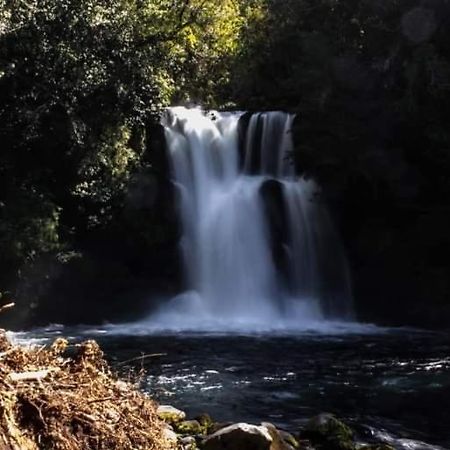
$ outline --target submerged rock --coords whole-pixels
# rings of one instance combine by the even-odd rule
[[[237,423],[226,427],[207,437],[203,442],[201,446],[202,450],[275,450],[271,448],[273,442],[273,438],[265,426],[258,426],[245,423]]]

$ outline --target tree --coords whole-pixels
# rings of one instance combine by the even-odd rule
[[[144,172],[150,170],[146,137],[149,123],[157,123],[162,109],[173,101],[204,98],[218,105],[227,94],[224,90],[228,80],[229,61],[236,52],[239,34],[245,22],[239,0],[62,0],[0,0],[0,139],[2,146],[0,157],[0,290],[14,288],[30,267],[46,267],[40,261],[67,261],[72,254],[79,254],[86,242],[101,231],[105,235],[117,233],[120,226],[126,227],[124,213],[128,190]],[[150,223],[142,224],[148,232],[167,229],[157,217],[154,226]]]

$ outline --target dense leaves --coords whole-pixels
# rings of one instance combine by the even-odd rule
[[[163,138],[155,125],[163,108],[172,103],[201,103],[209,107],[251,109],[284,109],[297,113],[295,162],[300,172],[319,179],[329,200],[339,205],[349,235],[367,215],[384,221],[387,209],[447,207],[450,196],[450,131],[447,124],[450,113],[450,2],[446,0],[360,0],[0,0],[0,291],[21,292],[31,278],[47,279],[56,264],[80,264],[81,278],[102,279],[106,258],[123,277],[142,275],[145,270],[172,278],[173,264],[161,262],[161,254],[169,254],[166,244],[174,248],[178,237],[173,208],[174,198],[167,186],[167,169],[162,156]],[[142,265],[146,254],[153,254],[152,262]]]
[[[360,177],[377,196],[384,189],[394,190],[397,196],[423,195],[425,201],[446,202],[450,193],[449,172],[450,136],[446,122],[449,116],[450,84],[449,32],[450,26],[450,3],[445,0],[419,2],[412,0],[389,2],[377,0],[352,1],[268,0],[264,36],[249,41],[234,84],[235,94],[241,102],[254,109],[287,109],[299,114],[297,134],[298,148],[297,161],[300,169],[329,182],[333,177],[336,187],[344,187],[348,177]],[[404,187],[417,175],[413,167],[419,167],[425,178],[412,183],[421,191],[405,193]],[[409,174],[399,160],[412,164]]]
[[[172,101],[208,98],[214,103],[217,86],[226,83],[230,68],[228,62],[237,51],[240,32],[246,22],[238,0],[153,0],[61,0],[2,0],[0,14],[0,141],[2,145],[0,158],[0,291],[18,289],[29,277],[29,270],[39,266],[39,274],[44,276],[49,269],[42,268],[42,261],[70,261],[100,235],[107,236],[112,240],[122,237],[124,229],[133,229],[138,240],[151,245],[167,238],[167,224],[144,201],[136,206],[134,191],[153,183],[145,174],[160,170],[144,152],[147,146],[149,124],[158,122],[160,111]]]
[[[450,247],[448,233],[450,205],[450,130],[447,125],[450,114],[450,2],[446,0],[399,0],[390,2],[379,0],[348,1],[268,0],[263,34],[265,38],[250,39],[245,50],[245,62],[238,67],[234,88],[239,101],[254,109],[287,109],[297,114],[295,132],[296,144],[295,162],[300,172],[319,179],[345,238],[352,268],[356,301],[360,317],[393,323],[438,324],[447,326],[450,315],[450,265],[446,256]]]

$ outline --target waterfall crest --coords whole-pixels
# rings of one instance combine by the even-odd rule
[[[179,210],[183,233],[180,244],[185,268],[187,291],[169,302],[164,313],[170,321],[179,316],[184,321],[195,323],[209,322],[247,326],[258,325],[279,326],[329,319],[351,319],[351,294],[346,263],[339,240],[324,206],[316,199],[317,187],[313,181],[297,178],[289,156],[293,148],[291,131],[294,116],[280,112],[253,113],[243,138],[243,152],[239,152],[239,120],[242,113],[222,113],[175,107],[167,110],[163,122],[175,186],[179,192]]]

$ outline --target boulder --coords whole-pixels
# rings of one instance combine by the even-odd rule
[[[296,438],[290,433],[287,432],[283,430],[278,430],[279,433],[284,442],[285,442],[291,446],[295,449],[299,449],[300,448],[300,444]]]
[[[208,430],[208,433],[206,434],[213,434],[217,432],[222,429],[227,427],[233,425],[233,422],[214,422]]]
[[[177,434],[172,430],[168,427],[167,427],[163,429],[163,435],[165,439],[169,444],[169,445],[173,447],[177,446],[178,440]]]
[[[237,423],[226,427],[209,436],[203,441],[201,446],[202,450],[271,450],[273,439],[267,428],[264,426],[258,426],[245,423]]]
[[[209,414],[205,413],[204,413],[195,417],[194,419],[199,422],[199,423],[202,427],[205,434],[209,434],[215,425],[215,423]],[[213,431],[218,431],[218,429],[217,429]]]
[[[163,420],[167,423],[171,424],[175,424],[182,421],[186,418],[186,413],[172,406],[168,405],[160,405],[157,409],[157,415]]]
[[[353,440],[353,431],[341,421],[331,414],[324,413],[314,417],[308,421],[300,437],[310,440],[314,446],[324,450],[355,450],[355,444]]]
[[[179,439],[179,443],[182,450],[196,450],[198,449],[195,438],[191,436],[186,436]]]
[[[204,429],[200,423],[196,420],[187,420],[179,422],[175,425],[175,426],[178,433],[186,435],[195,435],[204,433]]]
[[[272,438],[272,442],[270,450],[295,450],[299,448],[298,443],[293,436],[288,433],[282,433],[271,423],[264,422],[260,425],[265,428],[266,428]]]

